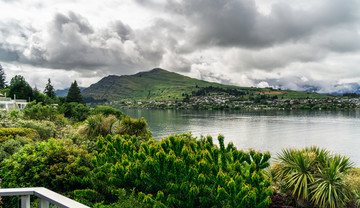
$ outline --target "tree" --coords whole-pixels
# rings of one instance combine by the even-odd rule
[[[56,94],[54,90],[54,88],[51,84],[51,81],[49,77],[48,82],[44,90],[44,94],[53,99],[56,98]]]
[[[84,103],[84,101],[82,97],[80,89],[77,84],[76,79],[71,85],[70,87],[66,98],[66,102],[73,102],[80,103]]]
[[[5,74],[3,69],[0,63],[0,89],[2,89],[6,88]]]
[[[11,79],[9,89],[9,93],[10,97],[14,97],[15,94],[17,99],[32,99],[33,97],[33,91],[29,84],[26,82],[24,77],[20,75],[17,75]]]

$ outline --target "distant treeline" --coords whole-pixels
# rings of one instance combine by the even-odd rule
[[[208,87],[203,87],[201,88],[197,91],[192,91],[192,95],[195,96],[205,96],[209,94],[210,93],[225,93],[229,95],[238,96],[246,95],[248,93],[244,92],[246,91],[234,89],[224,88],[210,86]]]
[[[343,96],[353,98],[359,98],[360,96],[360,94],[354,93],[344,93]]]

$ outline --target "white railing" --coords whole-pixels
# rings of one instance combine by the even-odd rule
[[[22,99],[13,100],[10,98],[0,98],[0,105],[1,103],[0,109],[5,107],[5,108],[7,111],[11,109],[21,110],[29,103],[26,100]]]
[[[0,101],[11,101],[12,99],[11,98],[1,97],[0,96]]]
[[[49,204],[53,204],[61,208],[91,208],[71,199],[50,190],[42,187],[34,187],[32,188],[0,188],[0,196],[21,196],[21,208],[30,208],[30,195],[34,195],[38,197],[39,197],[39,208],[49,208]]]

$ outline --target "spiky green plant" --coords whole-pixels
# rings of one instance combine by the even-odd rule
[[[350,202],[355,200],[357,195],[353,187],[358,185],[349,186],[349,177],[345,174],[353,168],[353,163],[349,161],[349,158],[339,155],[333,155],[327,150],[316,147],[308,147],[300,150],[290,149],[283,149],[281,153],[278,154],[278,162],[272,167],[273,181],[283,193],[290,193],[299,203],[303,203],[303,205],[309,205],[326,208],[344,207]]]
[[[86,135],[91,138],[99,136],[106,136],[107,134],[111,134],[111,129],[113,125],[117,120],[116,116],[113,115],[105,116],[102,114],[98,114],[90,116],[89,116],[86,120],[84,124],[84,130]]]
[[[276,179],[277,178],[284,181],[287,185],[287,187],[297,199],[303,199],[307,200],[309,196],[309,188],[310,184],[314,181],[314,167],[315,159],[314,155],[313,155],[308,152],[304,152],[298,151],[291,149],[283,149],[282,153],[278,154],[278,159],[282,162],[282,166],[280,170],[276,175]]]
[[[326,166],[320,167],[318,169],[318,175],[311,187],[311,193],[312,197],[311,199],[316,206],[322,207],[337,208],[344,207],[350,200],[354,198],[354,194],[353,190],[349,189],[347,185],[344,180],[345,178],[344,176],[347,170],[351,168],[354,165],[348,160],[350,159],[343,156],[337,155],[326,161]]]

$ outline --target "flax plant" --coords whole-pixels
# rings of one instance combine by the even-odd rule
[[[344,176],[347,170],[351,168],[353,164],[349,162],[348,158],[342,156],[336,155],[335,157],[331,158],[326,162],[326,167],[318,167],[318,174],[317,178],[314,182],[311,187],[312,200],[314,204],[320,207],[328,207],[330,208],[345,207],[347,203],[354,198],[354,194],[353,190],[349,189],[347,184],[345,183]]]
[[[328,208],[339,208],[344,207],[350,202],[354,201],[357,196],[356,191],[348,184],[347,175],[348,171],[353,169],[353,163],[349,161],[349,158],[339,155],[334,155],[328,152],[327,150],[316,147],[309,147],[300,150],[292,149],[283,149],[281,153],[278,154],[277,163],[272,167],[272,171],[274,184],[278,184],[281,192],[289,194],[297,200],[298,205]]]

